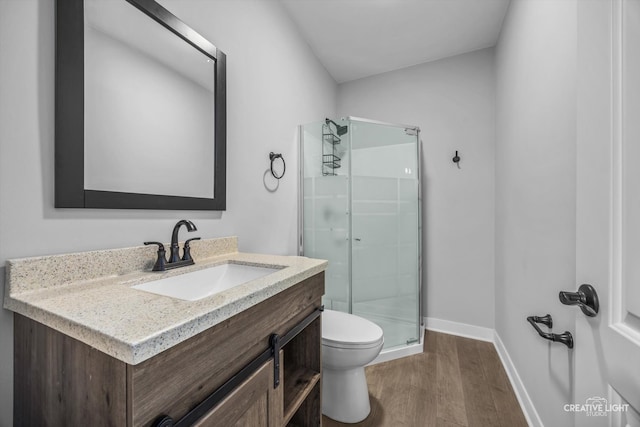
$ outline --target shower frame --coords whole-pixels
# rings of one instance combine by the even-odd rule
[[[418,316],[417,323],[419,330],[418,344],[422,348],[424,334],[422,289],[423,285],[422,230],[422,204],[423,200],[422,191],[422,142],[420,138],[420,130],[418,126],[387,122],[352,116],[347,116],[340,119],[344,121],[366,123],[394,127],[416,132],[417,168],[418,194],[418,212],[417,216],[418,224],[418,290],[417,294],[418,300]],[[298,160],[299,164],[298,173],[298,254],[304,257],[304,131],[304,125],[299,125],[298,130],[298,145],[299,151]],[[388,352],[384,350],[373,363],[378,363],[416,353],[414,352],[405,353],[401,348],[392,347]],[[352,268],[353,239],[351,238],[352,224],[352,215],[349,215],[349,271],[349,286],[352,287],[352,279],[353,275]],[[352,290],[349,288],[349,312],[353,313],[353,303]],[[352,132],[349,132],[349,150],[352,150]],[[352,155],[347,157],[349,162],[349,171],[351,171]],[[351,212],[352,195],[349,195],[349,203]],[[406,343],[408,349],[411,343]]]

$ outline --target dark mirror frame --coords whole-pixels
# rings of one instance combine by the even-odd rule
[[[55,110],[55,208],[156,209],[161,210],[226,210],[226,55],[154,0],[125,0],[178,36],[201,52],[215,61],[215,131],[214,198],[202,198],[91,190],[84,189],[84,0],[56,0],[56,13]],[[166,172],[180,179],[179,173],[180,165],[176,165],[176,170]]]

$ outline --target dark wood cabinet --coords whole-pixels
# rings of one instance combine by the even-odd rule
[[[193,427],[212,427],[217,426],[242,427],[282,427],[282,387],[274,388],[274,361],[268,361],[241,384],[226,398],[198,420]]]
[[[282,336],[320,307],[324,288],[324,272],[311,277],[137,365],[130,365],[109,356],[89,346],[19,314],[15,314],[14,379],[14,426],[46,425],[53,426],[85,425],[100,426],[152,426],[161,414],[179,420],[269,347],[269,339],[273,332]],[[264,364],[214,408],[198,420],[197,426],[273,426],[298,425],[307,427],[320,425],[321,321],[318,317],[281,349],[280,356],[280,385],[274,389],[272,360]]]
[[[283,425],[306,427],[320,426],[320,418],[316,419],[314,414],[321,412],[320,400],[321,392],[321,363],[320,352],[314,349],[321,341],[321,318],[318,318],[284,347],[282,360],[283,370]]]

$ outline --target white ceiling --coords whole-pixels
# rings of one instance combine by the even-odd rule
[[[504,17],[510,0],[280,0],[317,56],[336,81],[340,83],[496,45]]]

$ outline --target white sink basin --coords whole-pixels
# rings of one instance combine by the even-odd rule
[[[201,299],[278,271],[278,268],[262,267],[228,263],[204,269],[134,286],[132,288],[184,300],[193,301]]]

